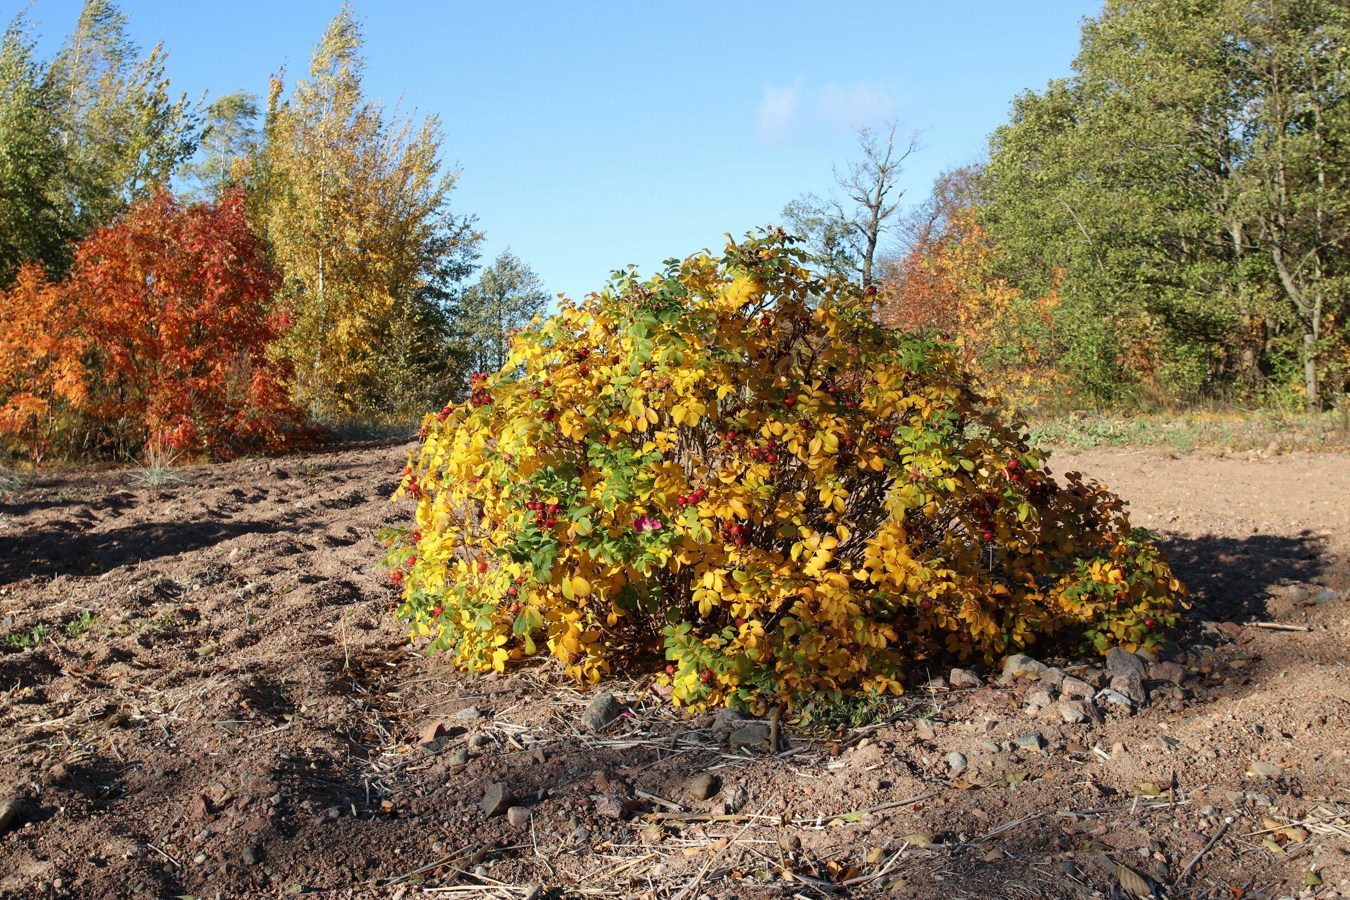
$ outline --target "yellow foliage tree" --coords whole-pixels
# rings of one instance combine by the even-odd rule
[[[445,350],[450,331],[445,308],[454,282],[467,274],[478,236],[449,210],[449,197],[458,173],[442,173],[439,155],[443,137],[438,119],[431,115],[418,125],[397,111],[389,122],[379,104],[365,98],[362,87],[361,29],[346,5],[314,51],[309,74],[283,103],[281,77],[272,79],[258,187],[257,215],[284,278],[283,293],[293,324],[279,350],[295,364],[297,400],[319,418],[393,416],[425,406],[450,390],[458,375]]]

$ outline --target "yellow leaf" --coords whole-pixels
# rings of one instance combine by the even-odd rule
[[[591,591],[591,583],[581,576],[574,576],[571,580],[570,586],[573,594],[577,597],[585,597],[589,595]]]

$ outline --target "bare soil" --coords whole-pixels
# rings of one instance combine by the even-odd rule
[[[289,458],[186,467],[180,483],[147,488],[133,471],[80,471],[39,478],[0,499],[0,897],[405,897],[751,897],[1350,897],[1350,454],[1224,456],[1100,449],[1055,457],[1055,470],[1080,469],[1130,500],[1136,523],[1157,530],[1197,602],[1174,657],[1183,668],[1151,667],[1148,704],[1133,712],[1108,708],[1101,723],[1065,724],[1054,705],[1034,715],[1044,683],[1001,684],[992,670],[977,688],[913,690],[864,728],[835,727],[851,709],[814,709],[814,722],[788,718],[777,756],[760,747],[732,750],[712,719],[671,708],[646,681],[607,685],[627,708],[598,735],[583,730],[580,715],[590,700],[545,664],[473,680],[412,649],[393,613],[397,594],[380,572],[376,531],[409,515],[387,500],[409,447],[384,443]],[[481,804],[492,784],[504,784],[521,811],[489,817]],[[1045,660],[1100,682],[1101,660]],[[1029,731],[1041,732],[1044,749],[1016,746]],[[715,776],[706,800],[693,789],[700,774]]]

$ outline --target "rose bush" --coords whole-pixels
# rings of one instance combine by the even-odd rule
[[[620,274],[608,289],[517,335],[503,371],[475,376],[469,401],[428,416],[398,493],[416,500],[416,524],[391,536],[390,564],[412,632],[468,669],[501,669],[511,660],[548,652],[583,683],[646,664],[672,684],[675,701],[691,705],[792,703],[814,692],[899,691],[907,668],[938,657],[994,659],[1037,642],[1072,640],[1098,648],[1152,646],[1176,620],[1184,591],[1146,534],[1131,529],[1120,498],[1072,473],[1057,481],[1020,433],[965,384],[948,347],[876,325],[869,297],[850,284],[808,272],[790,237],[771,232],[728,245],[722,257],[699,253],[648,282]]]

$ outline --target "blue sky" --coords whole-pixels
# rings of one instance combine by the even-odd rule
[[[462,169],[452,202],[457,211],[476,214],[487,235],[485,262],[508,246],[540,275],[549,290],[579,297],[604,285],[610,271],[631,263],[650,273],[665,258],[680,257],[778,219],[784,203],[805,192],[825,193],[833,186],[832,165],[847,163],[856,147],[855,127],[894,120],[902,133],[921,129],[924,149],[909,159],[902,180],[908,202],[923,199],[935,174],[984,155],[987,135],[1004,120],[1015,94],[1069,73],[1083,16],[1096,14],[1100,3],[1047,0],[1031,2],[749,2],[735,3],[443,2],[355,0],[353,8],[366,29],[367,93],[413,111],[441,116],[447,164]],[[215,5],[166,0],[122,0],[132,38],[144,49],[163,41],[173,88],[195,98],[245,90],[265,96],[269,74],[284,66],[291,84],[306,73],[311,50],[341,2],[235,0]],[[25,7],[42,38],[39,51],[50,54],[73,26],[82,0],[0,0],[3,22]]]

